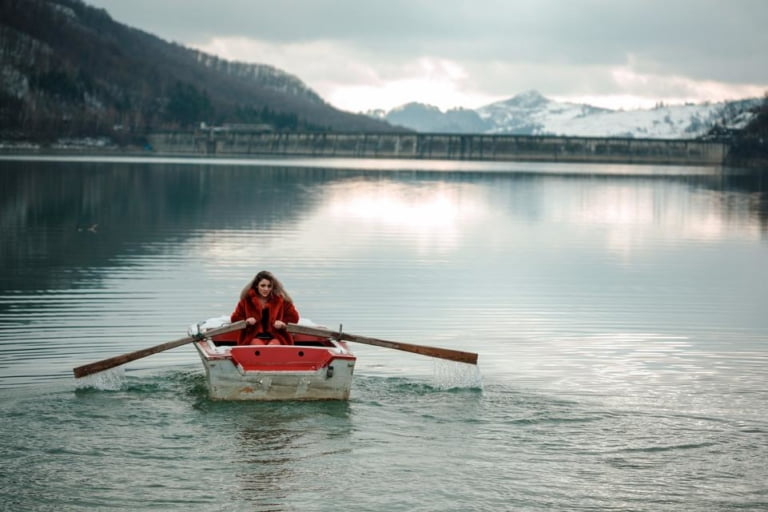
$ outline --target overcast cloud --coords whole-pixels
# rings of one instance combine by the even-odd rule
[[[448,108],[463,106],[473,108],[532,89],[552,98],[627,108],[664,103],[715,101],[763,95],[768,89],[768,0],[433,0],[217,0],[86,0],[89,4],[106,9],[115,20],[173,41],[233,60],[273,65],[300,78],[332,104],[348,110],[388,109],[413,100]]]

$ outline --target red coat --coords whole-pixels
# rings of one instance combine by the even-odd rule
[[[269,310],[268,323],[268,328],[265,332],[262,326],[262,307],[255,290],[250,289],[246,298],[240,300],[231,316],[231,323],[251,317],[256,319],[256,325],[249,325],[241,331],[238,340],[238,345],[247,345],[260,333],[268,332],[283,344],[293,344],[293,340],[290,334],[284,329],[276,330],[273,323],[277,320],[287,323],[296,323],[299,319],[299,314],[292,302],[287,302],[281,297],[273,295],[265,306]]]

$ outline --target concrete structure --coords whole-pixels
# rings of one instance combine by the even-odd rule
[[[152,134],[149,138],[154,151],[164,154],[202,155],[227,157],[264,155],[287,156],[428,159],[507,161],[599,162],[698,165],[722,165],[727,153],[727,145],[719,142],[687,140],[537,136],[404,133],[270,133],[219,131],[211,131]]]

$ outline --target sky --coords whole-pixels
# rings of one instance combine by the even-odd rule
[[[92,6],[104,8],[117,21],[174,42],[231,60],[272,65],[297,77],[335,107],[353,112],[395,108],[411,101],[447,108],[477,108],[534,89],[550,99],[617,109],[650,108],[658,104],[700,103],[764,96],[768,90],[768,0],[247,0],[84,0]]]

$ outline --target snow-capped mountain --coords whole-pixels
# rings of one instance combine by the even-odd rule
[[[706,134],[715,124],[728,128],[742,128],[753,116],[749,110],[763,102],[760,98],[714,103],[659,106],[652,109],[640,110],[613,110],[582,104],[552,101],[535,91],[527,91],[506,100],[490,104],[475,110],[467,109],[456,109],[443,112],[436,107],[417,103],[410,103],[378,116],[391,123],[423,132],[509,134],[615,137],[684,139],[696,138]]]

